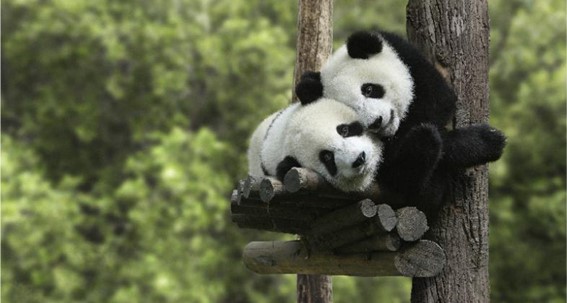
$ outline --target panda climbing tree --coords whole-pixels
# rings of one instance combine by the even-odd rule
[[[351,36],[346,46],[336,52],[320,72],[307,73],[297,85],[297,94],[306,108],[320,101],[321,97],[334,99],[351,107],[358,116],[357,124],[375,134],[374,143],[382,149],[383,163],[378,169],[377,180],[384,188],[407,195],[406,200],[427,211],[429,215],[439,215],[431,235],[448,248],[449,268],[438,277],[414,279],[412,302],[443,301],[475,302],[487,300],[487,257],[486,168],[481,165],[499,158],[504,146],[504,135],[485,124],[487,115],[487,97],[486,72],[488,24],[485,0],[462,7],[449,3],[435,3],[453,13],[468,31],[451,32],[451,27],[441,16],[437,16],[439,23],[431,27],[437,30],[435,34],[453,39],[423,39],[419,41],[439,41],[439,50],[429,44],[427,57],[437,66],[432,65],[405,41],[397,36],[382,32],[360,32]],[[275,161],[265,164],[261,144],[258,153],[252,153],[256,168],[264,174],[282,175],[289,167],[302,165],[298,159],[300,153],[279,155]],[[423,17],[427,4],[409,1],[408,12],[410,38],[414,38],[425,34],[418,29],[432,20]],[[329,153],[319,153],[319,157],[303,161],[331,181],[338,172],[337,163]],[[259,128],[259,137],[269,140],[271,128],[279,120],[277,114]],[[447,85],[437,69],[442,69],[448,76],[451,85]],[[360,157],[355,157],[350,169],[361,162]],[[452,124],[453,129],[445,129],[446,124]],[[437,289],[435,293],[428,291],[433,287]],[[470,71],[477,72],[471,78]],[[375,58],[389,58],[382,61]]]

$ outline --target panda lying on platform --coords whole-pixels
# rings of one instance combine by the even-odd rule
[[[249,174],[253,176],[275,176],[281,180],[292,167],[303,167],[311,169],[323,176],[327,181],[340,190],[347,192],[361,191],[371,185],[382,158],[382,143],[372,138],[366,134],[358,119],[356,112],[349,107],[334,100],[322,98],[311,104],[305,105],[296,103],[266,118],[258,127],[253,134],[248,152]]]
[[[456,181],[462,177],[464,169],[500,159],[506,140],[502,133],[485,124],[473,125],[449,131],[444,128],[450,122],[455,112],[457,98],[442,76],[421,53],[401,37],[390,33],[362,31],[350,35],[346,44],[337,50],[325,64],[320,72],[306,72],[296,87],[296,93],[303,104],[310,104],[322,97],[334,99],[347,105],[355,110],[363,126],[377,134],[384,142],[383,160],[376,179],[381,188],[403,195],[410,206],[414,205],[430,215],[438,210],[446,194],[453,189]]]

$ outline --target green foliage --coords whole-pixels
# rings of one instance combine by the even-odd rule
[[[372,29],[378,27],[382,30],[394,32],[400,35],[405,36],[406,1],[390,0],[373,1],[371,0],[345,0],[341,1],[334,1],[334,12],[333,17],[334,21],[333,30],[333,35],[336,48],[345,43],[348,36],[353,32],[359,30]]]
[[[566,106],[565,83],[565,40],[566,32],[564,27],[557,27],[556,24],[565,24],[565,2],[557,1],[491,1],[494,23],[492,56],[493,64],[490,75],[493,125],[503,129],[508,136],[508,146],[502,159],[491,167],[493,173],[491,211],[491,264],[492,298],[499,302],[564,302],[566,277],[565,218],[566,151],[565,118]]]
[[[282,27],[272,25],[273,21],[264,16],[265,11],[275,16],[275,10],[282,7],[281,3],[257,5],[246,2],[181,0],[172,5],[164,5],[160,2],[63,0],[55,1],[11,0],[4,3],[2,13],[2,26],[9,37],[2,45],[3,72],[9,76],[2,79],[3,102],[2,129],[20,138],[34,138],[30,142],[48,168],[49,178],[58,180],[67,173],[83,177],[84,187],[89,189],[101,178],[116,184],[126,156],[140,148],[145,133],[157,130],[166,131],[174,126],[190,126],[195,129],[206,124],[237,148],[231,159],[238,159],[246,145],[245,137],[261,118],[285,104],[291,92],[289,85],[293,68],[292,49],[280,46],[289,44],[290,37]],[[280,19],[290,23],[289,13]]]
[[[232,282],[242,280],[250,274],[242,270],[239,260],[240,249],[245,243],[238,230],[229,226],[227,197],[223,194],[231,187],[228,176],[222,169],[221,160],[228,146],[218,141],[211,131],[204,129],[192,135],[174,127],[170,133],[151,135],[152,147],[129,157],[125,169],[127,177],[114,192],[104,196],[85,195],[76,190],[77,180],[66,179],[57,186],[50,185],[38,169],[38,157],[28,149],[15,143],[7,136],[2,136],[2,144],[6,151],[2,153],[2,239],[3,299],[9,302],[72,302],[76,301],[101,302],[220,302],[232,297],[235,302],[247,302],[265,292],[276,298],[288,295],[291,289],[287,286],[288,293],[278,293],[279,289],[269,292],[258,287],[269,287],[273,283],[281,284],[286,282],[268,278],[242,284]]]

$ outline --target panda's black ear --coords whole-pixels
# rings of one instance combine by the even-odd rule
[[[290,156],[286,156],[278,165],[276,169],[276,175],[279,180],[283,181],[285,176],[289,170],[294,167],[302,167],[298,161],[294,157]]]
[[[353,33],[348,39],[347,42],[347,49],[348,53],[351,58],[360,59],[368,59],[372,55],[379,54],[382,50],[382,40],[378,35],[368,31],[361,31]]]
[[[300,80],[297,84],[295,88],[295,92],[302,105],[305,105],[317,100],[323,96],[323,86],[321,81],[320,72],[307,71],[302,75]]]

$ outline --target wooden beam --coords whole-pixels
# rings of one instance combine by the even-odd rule
[[[379,252],[367,254],[336,255],[330,252],[310,252],[301,241],[281,241],[251,242],[244,248],[243,259],[246,266],[251,270],[260,274],[290,274],[295,273],[313,275],[381,276],[392,276],[429,277],[438,274],[443,268],[445,261],[445,256],[441,247],[433,242],[426,240],[421,240],[397,252]]]

